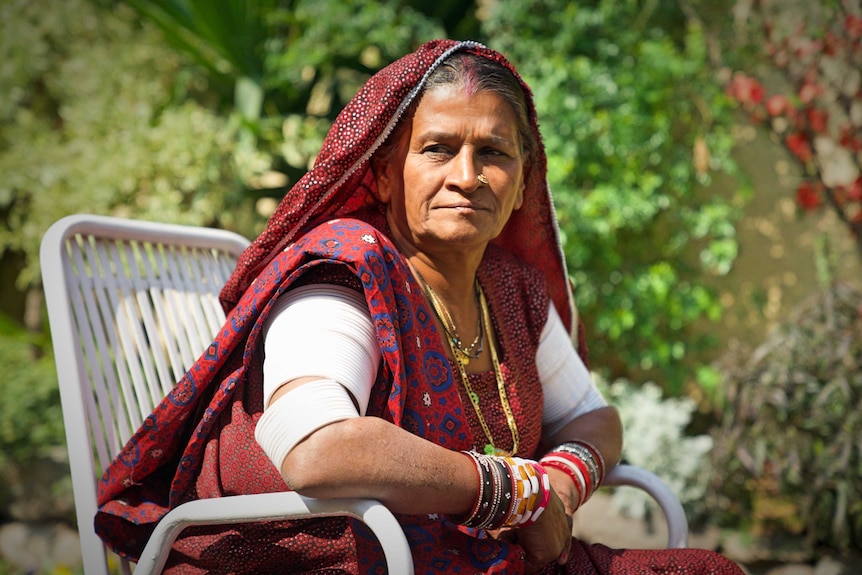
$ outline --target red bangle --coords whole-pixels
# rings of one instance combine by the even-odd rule
[[[543,465],[549,465],[566,472],[576,485],[580,494],[579,506],[586,502],[594,492],[594,488],[588,468],[585,462],[575,455],[571,453],[560,451],[554,451],[545,455],[539,462]]]

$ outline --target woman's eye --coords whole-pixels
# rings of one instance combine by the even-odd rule
[[[502,150],[495,148],[485,148],[482,150],[482,154],[489,157],[508,157],[508,154]]]
[[[433,154],[445,154],[449,152],[448,147],[441,145],[431,145],[423,149],[424,153]]]

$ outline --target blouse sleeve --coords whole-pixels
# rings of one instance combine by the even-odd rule
[[[537,353],[537,365],[544,396],[543,409],[543,427],[548,434],[554,434],[576,417],[607,405],[605,398],[601,395],[584,363],[576,351],[554,305],[550,302],[548,318],[541,335]]]

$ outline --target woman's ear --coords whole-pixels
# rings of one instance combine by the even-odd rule
[[[524,200],[524,192],[527,185],[523,182],[522,182],[514,203],[513,210],[517,211],[522,207]]]
[[[374,154],[370,161],[372,170],[374,174],[377,187],[377,197],[380,202],[386,205],[390,204],[393,194],[399,194],[403,187],[403,167],[410,140],[412,112],[409,112],[389,137]]]
[[[522,207],[524,200],[524,195],[526,187],[526,182],[529,177],[529,165],[522,172],[522,177],[518,192],[513,206],[513,211],[517,211]]]
[[[390,154],[386,154],[382,159],[378,154],[371,158],[371,168],[375,178],[376,186],[376,195],[379,201],[385,205],[389,204],[391,199],[392,191],[393,178],[391,173],[392,169],[392,163],[386,159]]]

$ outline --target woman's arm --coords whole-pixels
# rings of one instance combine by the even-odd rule
[[[341,333],[336,337],[331,322],[320,322],[321,317],[334,306],[327,301],[325,308],[312,308],[308,319],[293,317],[285,323],[288,335],[277,336],[279,329],[265,330],[267,359],[277,358],[271,369],[264,365],[265,387],[268,407],[275,405],[274,413],[265,413],[257,431],[265,428],[276,431],[275,444],[286,443],[290,449],[272,448],[273,437],[261,438],[271,448],[267,450],[291,488],[306,495],[318,497],[368,497],[378,499],[395,512],[414,514],[439,513],[468,516],[479,495],[479,477],[474,461],[464,454],[446,449],[414,435],[380,418],[359,417],[345,391],[349,391],[359,411],[363,413],[375,369],[343,370],[332,367],[334,356],[328,355],[324,366],[317,360],[307,364],[308,356],[300,359],[281,357],[285,353],[312,356],[308,339],[313,339],[307,326],[299,339],[293,338],[290,345],[283,345],[284,339],[292,337],[292,325],[314,326],[313,331],[324,331],[315,339],[323,338],[331,344],[338,340],[341,346],[376,349],[376,345],[357,343],[369,338],[358,335],[364,330],[351,329],[346,341]],[[558,557],[570,544],[570,527],[562,501],[552,493],[548,506],[537,522],[523,530],[523,540],[531,565],[541,565]],[[341,406],[328,420],[308,417],[308,413],[318,414],[320,403]],[[280,421],[305,422],[290,434],[291,440],[284,443]],[[318,376],[299,376],[293,369],[298,363]],[[359,371],[365,374],[342,389],[334,382],[354,378]],[[292,392],[306,395],[303,400],[278,399]],[[344,316],[335,323],[340,331],[345,325]],[[319,346],[332,355],[332,345]],[[274,426],[263,425],[267,415]],[[332,398],[340,389],[343,399]],[[281,404],[291,413],[279,412]],[[357,352],[350,355],[360,358],[365,354]]]
[[[600,451],[607,466],[606,473],[618,462],[621,456],[622,446],[622,425],[617,409],[611,406],[606,406],[583,414],[570,421],[561,429],[552,435],[544,438],[543,443],[552,448],[565,442],[578,440],[590,443]]]
[[[256,429],[256,437],[291,488],[306,495],[320,497],[374,497],[393,510],[406,513],[468,513],[475,499],[478,489],[477,472],[471,459],[464,454],[443,448],[410,433],[380,418],[363,417],[380,361],[376,335],[362,294],[346,287],[311,284],[286,292],[276,302],[264,328],[264,393],[266,410]]]
[[[592,445],[598,450],[607,466],[606,473],[619,460],[622,447],[622,428],[618,413],[615,408],[609,406],[596,387],[586,367],[574,348],[571,340],[554,307],[550,304],[547,322],[543,329],[537,354],[537,365],[543,388],[544,397],[542,449],[550,450],[563,443],[573,441],[583,441]],[[580,495],[571,477],[550,465],[548,469],[554,488],[564,502],[567,511],[570,515],[577,509]]]
[[[308,496],[324,498],[337,497],[376,498],[394,512],[413,514],[435,513],[464,514],[469,512],[478,494],[476,469],[471,459],[464,454],[441,447],[377,417],[357,417],[332,423],[313,432],[295,446],[286,456],[281,467],[282,474],[291,489]],[[276,391],[273,401],[281,394],[310,380],[296,380]]]
[[[593,445],[601,454],[606,465],[605,474],[619,461],[622,448],[622,428],[619,416],[616,408],[608,406],[584,414],[572,420],[554,435],[546,438],[544,442],[552,448],[568,441],[584,441]],[[579,506],[580,494],[570,476],[555,467],[547,467],[551,484],[562,500],[568,515],[573,515]]]

